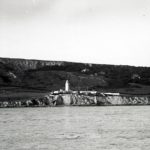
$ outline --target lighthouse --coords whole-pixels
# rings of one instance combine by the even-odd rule
[[[65,91],[68,92],[70,90],[69,86],[69,82],[70,81],[66,80],[65,87]]]

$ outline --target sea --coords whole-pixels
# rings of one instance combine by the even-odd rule
[[[150,150],[150,106],[99,106],[85,107],[73,106],[71,107],[47,107],[25,108],[0,108],[0,150]]]

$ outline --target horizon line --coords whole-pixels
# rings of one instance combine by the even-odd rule
[[[109,64],[105,63],[96,63],[88,62],[76,61],[62,60],[64,59],[56,60],[51,60],[45,59],[31,58],[24,58],[20,57],[22,58],[18,57],[1,57],[0,55],[0,59],[13,59],[22,60],[37,61],[42,61],[49,62],[47,61],[51,62],[49,61],[54,62],[59,62],[74,63],[88,64],[97,65],[106,65],[119,66],[123,66],[138,67],[145,67],[150,68],[150,66],[146,66],[142,65],[138,66],[140,65],[135,65],[121,64],[111,64],[107,63]]]

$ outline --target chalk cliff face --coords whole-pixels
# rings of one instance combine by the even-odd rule
[[[39,98],[33,98],[25,100],[20,100],[6,101],[0,102],[0,107],[20,107],[41,106],[51,106],[49,107],[56,106],[113,106],[122,105],[120,106],[127,105],[150,105],[150,96],[92,96],[73,94],[69,94],[51,95],[48,94],[43,97]]]
[[[105,106],[122,105],[150,105],[150,96],[118,96],[89,96],[85,95],[71,94],[62,94],[64,95],[55,96],[52,98],[46,97],[51,101],[57,101],[55,102],[59,105],[77,105],[82,106],[86,105],[93,106],[91,105]],[[61,102],[60,104],[59,100],[61,96]],[[57,96],[58,98],[58,99],[56,98]]]
[[[148,96],[107,96],[105,97],[97,97],[97,105],[149,105],[150,103],[150,97]]]

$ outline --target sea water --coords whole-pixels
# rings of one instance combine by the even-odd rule
[[[4,108],[0,109],[0,150],[150,150],[150,106],[108,106],[102,107],[94,106],[92,107],[51,107],[39,108],[41,107],[33,108]]]

